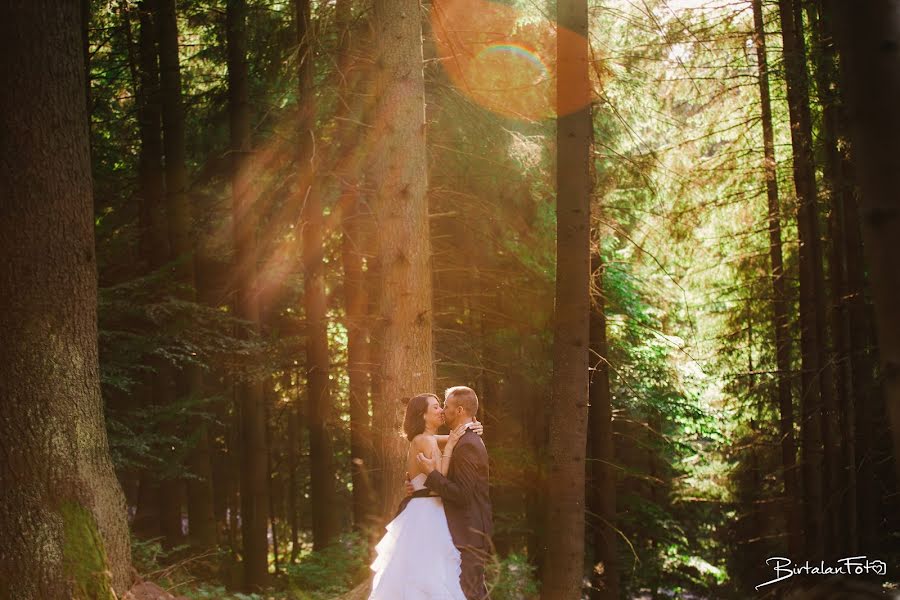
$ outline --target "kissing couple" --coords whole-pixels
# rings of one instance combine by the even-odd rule
[[[397,516],[386,526],[387,532],[376,546],[377,557],[370,568],[375,572],[370,600],[484,600],[488,597],[485,581],[485,560],[492,548],[490,537],[493,531],[492,509],[489,494],[489,469],[487,452],[481,437],[483,428],[476,418],[479,402],[474,390],[463,385],[445,390],[443,407],[436,395],[428,393],[412,397],[407,404],[403,428],[408,442],[406,496],[400,505]],[[436,432],[445,424],[451,429],[450,435],[440,435]]]

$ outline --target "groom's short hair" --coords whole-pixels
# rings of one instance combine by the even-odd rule
[[[468,415],[473,417],[477,416],[479,405],[479,401],[477,396],[471,388],[464,386],[456,386],[445,389],[445,401],[452,397],[456,400],[457,404],[465,409]]]

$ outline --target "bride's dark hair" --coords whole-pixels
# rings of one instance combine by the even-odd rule
[[[429,393],[424,393],[411,398],[406,405],[406,410],[403,427],[404,431],[408,440],[411,441],[418,435],[425,431],[425,422],[424,417],[429,405],[429,398],[434,398],[439,401],[436,395]]]

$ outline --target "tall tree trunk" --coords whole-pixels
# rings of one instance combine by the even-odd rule
[[[578,99],[588,99],[590,95],[587,0],[563,0],[558,3],[557,72],[557,104],[560,112],[557,122],[557,183],[556,297],[553,351],[552,400],[547,488],[548,536],[541,595],[544,600],[581,597],[583,570],[585,519],[585,457],[588,416],[590,281],[590,225],[592,116],[589,104],[578,106]]]
[[[279,557],[279,545],[277,529],[278,511],[277,507],[279,497],[275,475],[275,466],[276,462],[273,456],[275,444],[272,434],[273,426],[272,406],[275,402],[275,390],[269,387],[264,391],[265,405],[266,437],[267,458],[266,475],[268,490],[268,521],[271,534],[274,573],[276,577],[280,574]]]
[[[162,119],[165,162],[166,213],[168,225],[170,258],[174,262],[176,279],[182,286],[183,300],[194,301],[194,274],[191,235],[191,213],[187,191],[187,179],[184,112],[182,97],[176,4],[175,0],[157,0],[158,16]],[[164,544],[170,547],[182,543],[182,508],[185,496],[185,483],[181,478],[165,477],[160,485],[161,529]],[[175,377],[175,398],[183,399],[197,391],[199,371],[187,365]],[[175,464],[173,457],[163,457],[167,464]],[[173,424],[169,434],[178,435],[174,430],[179,425]]]
[[[528,457],[526,475],[528,486],[525,491],[525,511],[529,529],[526,541],[526,549],[529,562],[535,567],[538,580],[543,578],[546,553],[547,523],[546,514],[546,480],[544,451],[547,446],[545,410],[546,404],[545,396],[532,390],[526,399],[528,408],[526,426],[528,433]]]
[[[295,564],[300,553],[299,516],[299,458],[301,446],[299,397],[298,388],[292,383],[292,374],[291,370],[286,370],[283,379],[284,393],[290,397],[290,404],[288,408],[288,431],[287,450],[288,472],[288,516],[291,532],[291,550],[289,560],[291,564]]]
[[[369,462],[371,444],[369,416],[369,399],[367,325],[367,301],[363,267],[363,237],[361,229],[361,214],[356,201],[353,209],[347,212],[344,218],[342,252],[345,284],[345,296],[348,343],[347,347],[350,402],[350,422],[354,523],[357,529],[365,528],[371,500],[368,496],[368,483],[367,470],[371,469]],[[344,193],[355,193],[352,189]]]
[[[235,252],[235,270],[237,285],[235,308],[238,317],[253,324],[254,330],[259,331],[260,315],[257,290],[257,213],[250,181],[251,120],[247,50],[246,0],[228,0],[226,7],[226,30],[230,127],[230,151],[232,158],[232,206]],[[238,385],[238,395],[241,414],[241,526],[243,546],[244,588],[250,592],[267,586],[268,574],[267,503],[268,481],[268,453],[266,445],[266,425],[263,384],[259,379],[243,380]]]
[[[298,90],[301,108],[298,125],[300,140],[299,164],[302,184],[300,188],[302,232],[302,258],[304,269],[304,302],[307,331],[306,357],[309,410],[308,421],[310,446],[312,527],[314,549],[322,549],[332,543],[340,533],[339,518],[335,501],[335,473],[330,428],[333,411],[329,378],[330,358],[327,330],[327,303],[324,278],[324,263],[323,208],[317,178],[313,139],[315,135],[315,103],[313,93],[313,71],[310,4],[309,0],[296,0],[299,66],[298,73]]]
[[[375,87],[376,117],[372,131],[370,175],[380,257],[381,279],[378,320],[380,328],[382,390],[374,428],[385,433],[377,449],[383,469],[378,513],[385,517],[394,513],[402,496],[407,442],[402,436],[389,434],[400,430],[404,413],[403,400],[434,387],[432,315],[431,250],[428,215],[424,104],[424,86],[421,9],[419,0],[375,0],[374,17],[378,57]]]
[[[792,140],[794,181],[798,202],[798,229],[800,244],[800,315],[802,372],[801,379],[801,438],[806,554],[812,561],[824,558],[826,537],[823,505],[829,491],[826,485],[827,469],[823,463],[823,444],[836,443],[835,439],[827,439],[829,429],[822,426],[827,420],[830,391],[830,367],[824,364],[822,351],[825,345],[823,300],[824,290],[813,155],[805,49],[802,34],[802,23],[797,21],[796,0],[779,0]]]
[[[874,376],[875,368],[871,337],[870,311],[866,300],[865,265],[861,236],[857,192],[851,188],[844,196],[843,230],[845,238],[845,252],[847,264],[849,340],[853,392],[854,450],[856,486],[856,511],[857,533],[856,540],[851,540],[851,551],[873,547],[877,536],[877,481],[874,471],[874,440],[871,432],[877,427],[872,416],[872,407],[877,398]],[[849,172],[853,164],[845,160],[844,172]]]
[[[158,43],[159,33],[155,2],[151,0],[143,0],[137,7],[139,27],[137,48],[135,94],[137,102],[137,116],[141,146],[138,164],[139,194],[140,198],[139,221],[141,254],[150,273],[161,268],[169,261],[170,252],[165,219],[165,183],[164,178]],[[150,537],[160,536],[163,515],[168,514],[169,529],[177,536],[181,530],[180,514],[171,509],[173,502],[168,502],[169,510],[161,510],[162,497],[158,475],[148,471],[141,479],[140,503],[135,518],[135,529]],[[162,358],[151,358],[150,364],[154,371],[148,381],[150,402],[159,406],[174,402],[175,389],[172,384],[173,372],[170,364]]]
[[[851,393],[853,389],[849,342],[850,334],[847,297],[848,291],[844,228],[845,198],[851,191],[852,184],[845,169],[849,165],[841,149],[842,126],[835,69],[836,52],[834,44],[832,16],[824,5],[817,3],[806,6],[813,42],[814,69],[818,100],[822,108],[821,141],[824,156],[823,177],[829,208],[828,219],[829,243],[829,272],[832,303],[830,310],[833,352],[829,360],[834,366],[838,413],[834,417],[840,424],[840,443],[825,449],[832,454],[830,462],[834,467],[834,497],[832,501],[838,509],[833,511],[831,524],[835,541],[833,551],[839,556],[850,549],[850,540],[856,538],[856,481],[853,406]]]
[[[359,206],[360,202],[357,172],[342,173],[342,197],[351,198],[343,219],[342,257],[345,291],[345,307],[348,340],[347,344],[349,389],[354,526],[358,529],[365,527],[371,500],[368,496],[369,488],[368,471],[372,468],[370,464],[371,444],[369,413],[369,373],[367,311],[368,301],[363,270],[365,237],[362,222],[365,217]],[[336,25],[340,38],[338,64],[346,68],[350,62],[350,21],[352,16],[350,0],[339,0],[336,4]],[[348,96],[346,77],[342,77],[338,88],[343,100],[339,106],[346,107],[351,100]],[[349,111],[341,107],[342,116]]]
[[[5,84],[0,95],[0,129],[4,143],[0,145],[0,256],[4,256],[4,274],[0,281],[0,327],[5,341],[0,346],[0,533],[0,597],[28,599],[71,598],[111,599],[125,592],[131,584],[129,536],[124,499],[110,459],[100,390],[97,345],[97,284],[90,156],[85,99],[85,76],[79,4],[29,0],[4,3],[0,11],[0,38],[3,52],[0,73]]]
[[[383,447],[385,437],[388,433],[378,429],[377,424],[387,422],[385,404],[383,400],[383,387],[382,374],[383,356],[381,338],[383,334],[378,323],[380,308],[382,280],[381,256],[378,250],[378,235],[371,207],[358,204],[367,254],[365,258],[366,266],[364,282],[367,294],[368,343],[367,348],[371,415],[369,432],[371,436],[369,451],[369,456],[371,467],[369,484],[373,492],[380,492],[384,478],[384,453],[375,449]],[[374,504],[369,509],[368,519],[378,521],[382,518],[380,506]],[[378,541],[381,533],[378,527],[372,527],[373,544]]]
[[[762,0],[753,0],[756,51],[759,73],[759,84],[764,150],[764,167],[767,197],[769,242],[773,295],[772,307],[777,369],[778,373],[777,394],[780,427],[782,472],[788,528],[788,547],[792,556],[799,556],[802,552],[802,534],[798,504],[800,497],[796,466],[796,441],[794,437],[794,417],[791,387],[791,343],[782,249],[781,216],[777,178],[777,165],[774,146],[774,133],[771,106],[768,63],[766,48]]]
[[[590,319],[590,363],[592,367],[589,385],[589,396],[590,458],[589,472],[591,477],[590,510],[596,516],[593,520],[594,571],[592,575],[592,600],[614,600],[619,598],[619,574],[615,525],[616,505],[616,479],[615,475],[611,395],[609,377],[609,353],[606,328],[605,304],[603,294],[603,262],[599,253],[593,253],[591,261],[591,269],[597,285],[597,292],[593,298]],[[602,562],[602,570],[596,567]]]
[[[153,0],[142,0],[138,5],[139,30],[138,34],[137,63],[138,78],[136,82],[137,116],[141,146],[138,164],[138,174],[141,204],[139,218],[141,253],[151,271],[161,268],[168,260],[169,248],[164,219],[165,193],[165,177],[163,165],[163,152],[158,44],[158,28]]]
[[[900,275],[896,263],[896,243],[900,236],[900,199],[896,192],[900,183],[900,116],[896,109],[900,96],[900,56],[897,51],[900,40],[900,24],[897,19],[898,2],[894,0],[873,0],[861,4],[833,3],[841,57],[842,78],[848,101],[854,157],[861,189],[860,210],[862,233],[875,308],[875,317],[884,393],[893,442],[895,473],[900,480],[900,304],[896,301],[900,290]]]

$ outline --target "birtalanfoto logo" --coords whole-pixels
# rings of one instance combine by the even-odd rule
[[[795,564],[792,560],[785,557],[771,557],[766,560],[766,564],[772,566],[776,578],[756,586],[756,590],[768,585],[783,581],[795,575],[805,574],[810,575],[859,575],[870,574],[882,576],[886,575],[887,567],[886,562],[879,560],[870,560],[864,555],[838,559],[835,564],[826,565],[824,560],[817,564],[810,564],[809,560],[801,564]]]

